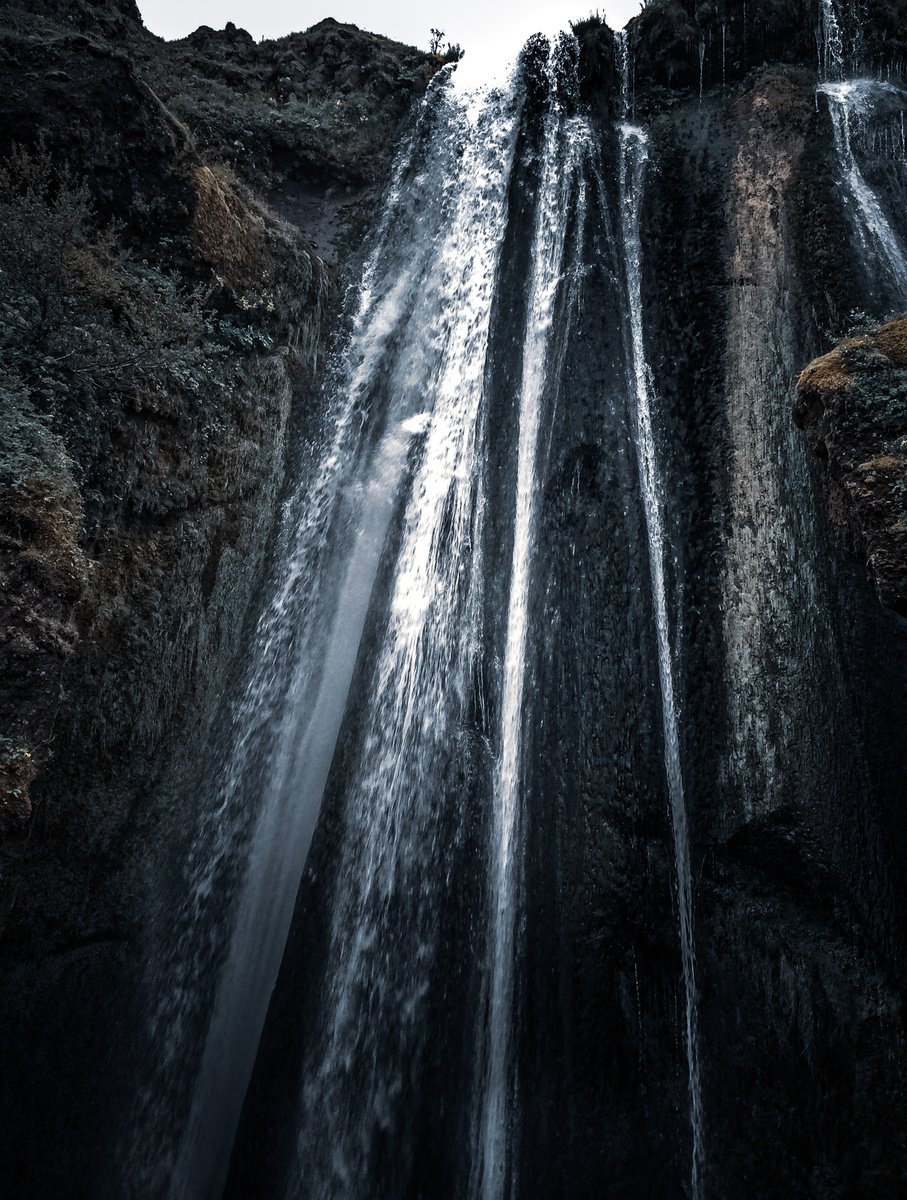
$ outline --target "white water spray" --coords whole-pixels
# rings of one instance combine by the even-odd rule
[[[501,1200],[511,1175],[509,1136],[513,1087],[511,1049],[514,1014],[514,976],[521,891],[522,785],[523,720],[527,682],[527,655],[531,567],[535,537],[539,442],[545,390],[548,384],[555,310],[564,268],[568,213],[572,203],[580,224],[585,210],[585,184],[579,169],[590,149],[590,130],[584,120],[563,118],[557,98],[558,50],[549,59],[550,110],[546,116],[532,250],[520,391],[517,477],[513,543],[504,660],[500,745],[493,784],[492,852],[490,866],[491,907],[489,1009],[481,1098],[476,1192],[484,1200]]]
[[[818,92],[827,96],[837,155],[845,191],[847,212],[864,261],[873,265],[887,281],[894,295],[907,295],[907,259],[896,234],[886,216],[876,195],[867,182],[858,164],[853,147],[853,128],[855,123],[866,118],[870,110],[874,94],[887,86],[872,80],[857,79],[822,83]]]
[[[299,1141],[284,1195],[322,1200],[346,1193],[369,1176],[372,1152],[383,1131],[399,1122],[408,1073],[419,1061],[428,1031],[424,1009],[450,883],[446,841],[458,827],[458,805],[443,803],[457,755],[457,731],[467,709],[481,626],[483,487],[487,355],[499,258],[507,227],[507,200],[519,118],[515,80],[501,91],[447,96],[441,145],[428,147],[425,171],[433,205],[448,210],[434,247],[433,269],[398,336],[401,356],[391,382],[401,410],[425,405],[426,415],[415,417],[424,433],[401,526],[388,608],[355,757],[342,784],[345,812],[321,1002],[323,1028],[310,1058],[298,1110]]]

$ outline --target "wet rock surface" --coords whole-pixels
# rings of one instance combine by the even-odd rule
[[[4,15],[0,52],[12,82],[3,99],[2,153],[39,144],[86,182],[84,256],[72,266],[71,309],[94,312],[88,263],[118,285],[122,313],[99,308],[92,320],[116,352],[118,321],[162,319],[146,288],[176,297],[217,351],[213,376],[199,380],[195,358],[147,365],[113,389],[81,341],[73,358],[92,369],[74,381],[67,345],[43,344],[44,382],[29,375],[13,340],[0,506],[4,683],[0,698],[0,790],[8,896],[2,952],[3,1139],[9,1184],[24,1196],[111,1197],[112,1136],[155,1049],[140,988],[151,892],[166,913],[205,743],[223,752],[215,727],[254,613],[291,434],[317,423],[311,383],[337,323],[336,292],[385,176],[392,143],[438,61],[333,21],[263,46],[229,25],[165,47],[139,28],[130,5],[49,4]],[[868,274],[843,213],[828,110],[816,97],[816,8],[749,4],[650,4],[630,29],[632,106],[649,126],[653,161],[643,206],[644,316],[664,474],[685,777],[691,827],[709,1196],[897,1200],[907,1186],[904,1086],[907,878],[903,863],[906,693],[905,328]],[[564,321],[563,367],[541,475],[532,613],[535,642],[527,717],[527,846],[520,983],[518,1174],[525,1197],[678,1199],[688,1193],[689,1136],[672,858],[644,526],[625,378],[624,287],[614,224],[617,88],[613,33],[594,20],[579,27],[583,99],[599,116],[601,186],[581,238],[580,302]],[[463,781],[467,834],[450,852],[455,887],[428,999],[433,1035],[404,1120],[374,1150],[382,1187],[433,1200],[462,1197],[473,1033],[466,1018],[482,989],[475,960],[487,797],[471,777]],[[305,1056],[319,1026],[314,980],[326,948],[345,759],[341,744],[231,1167],[230,1198],[279,1195],[297,1140],[292,1122]],[[496,315],[492,519],[487,537],[490,644],[502,642],[518,352],[519,304]],[[511,198],[507,293],[519,297],[526,269],[532,149]],[[903,4],[871,4],[863,40],[866,62],[891,65],[903,51]],[[902,168],[869,138],[860,159],[903,237]],[[493,711],[463,731],[465,761],[486,771]],[[866,329],[832,349],[857,312],[873,314]],[[101,243],[110,220],[121,222],[117,254]]]
[[[5,5],[0,16],[0,59],[7,84],[0,106],[0,312],[0,400],[4,433],[0,464],[0,920],[3,1149],[5,1184],[22,1195],[108,1195],[106,1135],[130,1105],[149,1050],[142,1037],[141,971],[150,921],[193,826],[180,781],[213,735],[264,576],[289,453],[319,425],[314,396],[338,326],[341,285],[358,252],[364,208],[377,202],[402,122],[439,61],[333,22],[286,45],[256,45],[242,30],[204,31],[172,47],[145,32],[132,3]],[[302,57],[320,116],[276,93],[277,59]],[[354,57],[377,92],[375,132],[340,114],[343,104],[365,102],[348,68]]]

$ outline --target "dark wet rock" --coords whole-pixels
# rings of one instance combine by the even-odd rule
[[[364,214],[379,196],[402,124],[436,68],[418,52],[331,21],[279,44],[258,45],[243,29],[204,30],[172,46],[146,32],[132,3],[5,4],[0,15],[0,208],[0,410],[4,435],[0,452],[0,1037],[4,1185],[23,1196],[104,1194],[94,1173],[107,1129],[132,1095],[130,1032],[140,1027],[141,959],[153,899],[140,880],[162,845],[185,845],[186,815],[167,782],[205,745],[231,679],[264,572],[290,450],[320,419],[312,398],[336,328],[341,283],[358,253]],[[300,103],[281,107],[276,95],[274,55],[287,52]],[[367,94],[375,125],[358,120]]]

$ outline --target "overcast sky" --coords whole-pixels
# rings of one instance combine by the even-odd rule
[[[181,38],[203,23],[221,29],[228,20],[249,30],[255,37],[276,37],[307,28],[328,16],[427,49],[431,26],[442,29],[450,41],[461,44],[469,56],[499,62],[513,55],[529,34],[536,31],[553,32],[594,11],[587,0],[429,0],[401,0],[385,3],[363,0],[165,0],[137,0],[147,28],[165,38]],[[640,8],[639,0],[607,0],[599,9],[613,28],[621,28]]]

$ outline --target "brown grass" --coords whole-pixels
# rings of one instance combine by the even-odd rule
[[[899,472],[903,466],[903,460],[895,457],[889,454],[882,454],[859,465],[858,469],[864,473],[869,473],[878,472],[885,473],[893,471]]]
[[[882,326],[872,337],[871,341],[891,362],[894,367],[901,369],[907,368],[907,316],[894,319]]]
[[[227,168],[202,166],[194,170],[196,205],[193,221],[193,237],[199,252],[230,285],[236,287],[251,284],[259,278],[264,266],[264,225],[262,219],[241,199],[235,178]]]
[[[73,598],[81,593],[87,581],[87,564],[79,543],[83,518],[81,499],[75,487],[61,489],[58,479],[31,476],[6,501],[6,523],[12,522],[18,529],[23,548],[19,556],[21,563],[50,590]]]
[[[853,382],[853,377],[846,368],[841,352],[842,348],[851,346],[864,339],[854,339],[849,342],[812,362],[801,374],[797,382],[798,390],[824,397],[828,397],[850,386]]]

